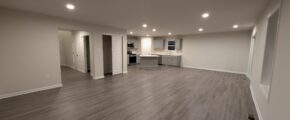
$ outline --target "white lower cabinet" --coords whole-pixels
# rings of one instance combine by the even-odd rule
[[[176,66],[180,67],[181,65],[181,56],[166,55],[161,55],[161,64],[166,65]]]
[[[137,55],[136,58],[136,63],[139,64],[140,62],[140,55]]]

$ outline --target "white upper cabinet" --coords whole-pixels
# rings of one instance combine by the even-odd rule
[[[155,39],[153,43],[154,49],[164,49],[165,44],[164,43],[165,40],[161,39]]]
[[[176,39],[175,42],[176,46],[175,44],[175,49],[177,50],[181,50],[182,48],[182,39],[180,38],[178,39]]]
[[[141,45],[140,40],[136,37],[130,37],[126,38],[128,39],[128,44],[133,44],[134,45],[134,49],[138,49],[141,48],[140,43]]]

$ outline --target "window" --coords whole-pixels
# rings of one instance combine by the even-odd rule
[[[172,41],[168,41],[168,50],[173,50],[174,52],[176,43],[173,39]]]

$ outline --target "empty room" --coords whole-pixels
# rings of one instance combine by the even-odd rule
[[[290,120],[290,95],[286,92],[290,91],[290,81],[289,77],[290,65],[290,33],[290,0],[284,0],[20,0],[0,0],[0,120]]]

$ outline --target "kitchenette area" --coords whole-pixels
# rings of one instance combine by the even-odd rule
[[[176,37],[146,37],[128,36],[128,65],[130,66],[151,67],[156,67],[160,65],[173,66],[180,67],[181,65],[182,53],[182,38]]]

